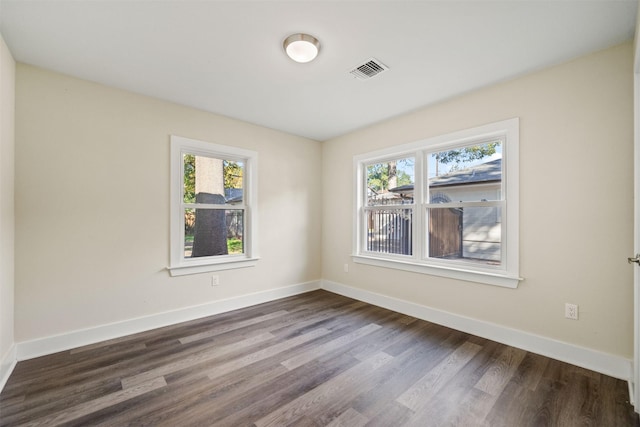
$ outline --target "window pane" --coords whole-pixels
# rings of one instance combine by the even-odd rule
[[[185,209],[185,228],[184,257],[188,258],[237,254],[244,254],[244,211],[240,209]]]
[[[184,170],[184,203],[232,204],[242,203],[243,197],[243,180],[244,164],[240,162],[223,159],[187,154],[183,154]]]
[[[501,194],[502,170],[502,146],[500,141],[496,141],[478,145],[461,147],[446,151],[430,153],[428,161],[429,172],[428,187],[430,203],[469,201],[500,200]],[[446,196],[438,198],[437,194]]]
[[[366,169],[367,201],[367,206],[377,206],[381,205],[413,203],[414,179],[414,171],[415,161],[413,157],[400,158],[390,161],[367,165]]]
[[[412,209],[397,209],[395,210],[372,210],[367,212],[367,251],[406,255],[412,255]]]
[[[482,263],[488,265],[501,265],[501,245],[502,239],[501,214],[501,207],[466,207],[464,208],[428,208],[429,218],[429,251],[428,256],[432,258],[453,259]]]

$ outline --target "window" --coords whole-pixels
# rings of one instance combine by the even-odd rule
[[[257,259],[256,246],[256,189],[257,152],[173,136],[171,136],[171,263],[169,269],[172,276],[252,266]]]
[[[354,261],[362,263],[515,288],[520,280],[518,273],[518,119],[512,119],[355,157],[357,210],[354,238]]]

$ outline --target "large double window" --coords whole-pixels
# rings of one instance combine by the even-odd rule
[[[363,263],[515,288],[519,280],[518,269],[518,119],[512,119],[355,157],[357,195],[354,246],[354,261]]]
[[[171,275],[178,275],[250,266],[256,261],[255,198],[255,183],[257,163],[257,152],[173,136],[171,140],[172,170],[171,201]]]

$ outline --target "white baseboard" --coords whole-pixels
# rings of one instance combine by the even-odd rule
[[[315,290],[320,289],[320,281],[308,282],[240,296],[232,298],[157,314],[70,332],[18,343],[16,357],[18,361],[30,359],[103,341],[196,319],[251,306],[262,303]]]
[[[474,319],[376,293],[371,292],[330,281],[323,280],[321,285],[322,289],[431,322],[495,341],[601,373],[613,377],[628,381],[632,381],[632,361],[628,359],[552,339],[499,325]]]
[[[323,280],[308,282],[246,295],[124,321],[18,343],[13,346],[5,356],[0,367],[0,391],[2,390],[17,361],[29,359],[153,329],[217,314],[315,290],[322,289],[465,332],[602,373],[610,376],[628,381],[632,381],[632,360],[491,323],[474,319],[334,282]]]
[[[0,392],[2,391],[15,367],[17,362],[17,348],[14,342],[4,355],[0,361]]]

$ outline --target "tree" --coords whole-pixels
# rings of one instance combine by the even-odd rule
[[[376,193],[380,192],[388,186],[388,177],[386,169],[382,163],[377,163],[367,167],[367,184],[370,189]]]
[[[184,154],[184,202],[189,203],[195,203],[195,156],[191,154]]]
[[[433,153],[431,154],[436,160],[436,176],[439,175],[438,164],[449,164],[454,163],[449,169],[448,171],[463,169],[465,163],[483,159],[485,157],[489,157],[496,153],[497,146],[500,146],[500,142],[498,141],[473,146],[463,147],[441,152]]]
[[[239,189],[243,188],[243,165],[233,161],[224,160],[223,168],[224,178],[224,184],[225,188],[230,188]]]
[[[201,206],[206,205],[225,205],[224,160],[206,156],[195,156],[195,201],[198,207],[195,211],[194,236],[191,257],[197,257],[223,255],[228,254],[225,209],[209,209]]]
[[[240,162],[186,154],[183,157],[184,167],[184,174],[183,178],[185,203],[225,204],[227,195],[225,189],[242,189],[244,165]],[[186,209],[185,214],[185,233],[193,237],[192,257],[219,255],[228,254],[227,237],[226,211],[221,209]]]
[[[372,164],[367,167],[367,186],[376,193],[385,192],[392,188],[413,183],[413,179],[405,170],[412,170],[414,165],[414,158],[393,160],[388,162]]]
[[[195,186],[196,188],[196,156],[192,154],[184,154],[184,198],[186,203],[195,203],[196,197]],[[224,188],[243,188],[243,164],[233,161],[223,160]]]

